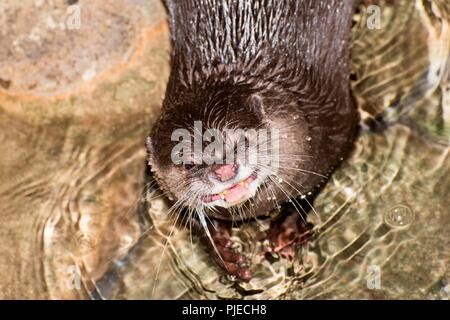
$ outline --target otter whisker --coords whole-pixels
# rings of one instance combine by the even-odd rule
[[[291,197],[277,181],[271,177],[270,178],[285,195],[289,200],[290,198],[289,202],[292,203],[293,206],[299,215],[306,224],[306,221],[304,217],[300,212],[297,207],[297,205],[299,206],[305,216],[307,213],[303,207],[298,203],[296,199]]]
[[[160,270],[162,263],[163,258],[166,250],[171,238],[177,222],[180,215],[178,214],[175,221],[172,225],[170,232],[164,244],[160,259],[159,258],[159,263],[157,268],[153,284],[151,295],[153,298],[155,287],[156,289],[157,278],[158,280]]]
[[[215,243],[212,237],[208,227],[207,224],[205,217],[206,216],[201,207],[200,206],[197,210],[197,215],[206,235],[207,235],[208,238],[215,252],[218,256],[221,261],[226,268],[226,266],[225,261],[224,261],[222,256],[217,248]]]
[[[307,198],[304,193],[297,189],[292,183],[295,183],[293,180],[291,184],[288,179],[284,179],[283,182],[287,183],[290,187],[294,189],[308,204],[316,215],[319,216],[319,215],[312,204],[311,204]],[[275,176],[279,179],[280,179],[279,176],[275,174]],[[300,184],[299,182],[300,187],[304,187]]]
[[[290,170],[298,171],[309,174],[315,175],[321,177],[325,179],[328,179],[328,177],[319,173],[312,171],[300,168],[287,167],[283,166],[283,170],[289,169]]]
[[[304,214],[305,216],[307,213],[305,210],[298,202],[295,198],[293,200],[291,195],[287,193],[287,192],[278,182],[274,177],[278,179],[279,179],[278,175],[277,175],[272,172],[269,171],[265,173],[269,176],[268,177],[280,190],[293,205],[296,210],[299,214],[303,220],[305,220],[303,216],[299,211],[297,207],[297,205],[300,207]],[[259,168],[263,171],[267,170],[266,168],[262,167]]]

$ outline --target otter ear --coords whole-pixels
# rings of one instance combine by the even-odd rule
[[[149,136],[148,136],[146,141],[147,157],[147,163],[150,168],[151,173],[156,171],[156,167],[157,161],[155,161],[156,157],[156,155],[153,141],[151,137]]]
[[[263,102],[262,97],[256,94],[252,94],[249,99],[249,105],[253,112],[254,112],[261,117],[262,117],[265,115]]]
[[[148,136],[146,140],[146,147],[148,155],[148,164],[151,165],[151,161],[154,154],[154,148],[152,140],[150,136]]]

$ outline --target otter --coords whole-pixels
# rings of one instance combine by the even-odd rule
[[[244,258],[232,250],[229,232],[221,227],[229,221],[235,222],[265,217],[281,204],[288,203],[295,208],[293,215],[299,216],[307,211],[295,200],[300,198],[312,201],[314,196],[325,184],[333,171],[345,158],[352,149],[358,128],[359,116],[350,91],[350,41],[352,17],[356,0],[166,0],[165,4],[168,11],[172,44],[171,71],[159,119],[147,139],[148,161],[152,173],[162,191],[174,202],[172,210],[184,210],[190,220],[198,223],[203,236],[211,243],[216,261],[230,273],[245,281],[251,279],[251,271]],[[191,148],[196,135],[202,136],[207,129],[220,133],[207,141],[225,142],[225,152],[220,152],[213,148],[209,160]],[[180,138],[173,133],[181,130],[194,138],[183,144],[187,149],[179,148]],[[238,145],[247,148],[246,156],[225,158],[225,154],[235,153]],[[266,136],[250,146],[256,137],[244,133],[266,131]],[[251,154],[262,155],[253,162],[247,161]],[[175,164],[174,153],[182,160]],[[276,153],[276,162],[273,154],[267,155],[267,150]],[[292,217],[284,220],[292,226]],[[201,147],[207,147],[205,141],[200,141]],[[297,226],[295,232],[305,230]]]

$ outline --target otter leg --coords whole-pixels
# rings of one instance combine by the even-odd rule
[[[263,250],[263,253],[271,252],[276,253],[283,258],[290,259],[294,258],[299,247],[300,246],[308,241],[312,234],[312,230],[313,224],[306,222],[306,217],[302,215],[292,206],[287,206],[282,216],[271,222],[270,228],[266,234],[265,240],[267,240],[268,244]]]
[[[231,224],[226,222],[211,219],[211,222],[208,227],[211,237],[218,252],[215,249],[206,233],[197,221],[195,224],[195,229],[199,229],[200,239],[208,248],[211,256],[216,263],[230,274],[245,282],[250,281],[252,274],[250,270],[245,257],[233,248],[233,243],[231,239]]]

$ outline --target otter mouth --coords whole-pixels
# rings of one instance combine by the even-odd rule
[[[201,198],[204,203],[210,204],[216,201],[223,201],[230,205],[236,205],[241,203],[253,196],[254,188],[251,188],[257,178],[257,173],[255,172],[246,178],[217,194],[206,195]]]

